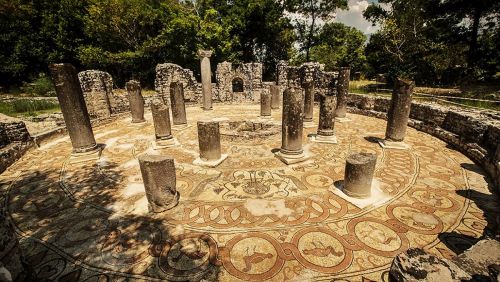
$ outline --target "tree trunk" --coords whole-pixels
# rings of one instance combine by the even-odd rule
[[[482,14],[482,10],[480,7],[476,7],[474,10],[473,18],[473,22],[470,41],[469,44],[469,48],[467,61],[469,70],[470,70],[474,67],[475,63],[476,56],[478,44],[477,43],[478,37],[478,33],[480,21]]]

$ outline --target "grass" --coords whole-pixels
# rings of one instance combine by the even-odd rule
[[[45,100],[19,99],[20,100],[12,100],[7,102],[3,101],[0,101],[0,113],[2,113],[11,116],[35,116],[44,113],[51,113],[55,112],[60,111],[59,103]]]

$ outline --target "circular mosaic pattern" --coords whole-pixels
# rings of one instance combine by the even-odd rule
[[[273,281],[324,279],[379,281],[387,279],[386,271],[395,255],[411,247],[423,247],[442,256],[449,256],[454,251],[449,246],[462,246],[470,243],[464,238],[479,237],[486,225],[483,213],[468,195],[472,193],[488,194],[486,181],[480,169],[466,170],[475,164],[461,154],[447,148],[445,143],[426,134],[408,128],[408,150],[384,150],[370,140],[384,135],[386,121],[350,114],[351,122],[335,123],[338,144],[310,143],[306,136],[315,132],[315,128],[304,129],[304,150],[313,156],[309,161],[288,166],[274,157],[273,151],[281,146],[281,134],[267,134],[279,127],[280,111],[273,112],[273,120],[255,121],[260,113],[258,105],[235,105],[216,105],[214,110],[206,112],[194,107],[187,109],[189,128],[173,129],[180,146],[158,150],[153,149],[154,131],[150,114],[144,124],[130,124],[130,118],[123,116],[108,124],[95,128],[96,141],[106,145],[98,161],[76,163],[70,158],[71,146],[67,137],[55,140],[29,153],[0,176],[3,199],[18,234],[34,240],[23,240],[22,247],[41,277],[87,281],[125,278],[143,280],[164,279],[168,280]],[[178,206],[167,212],[156,214],[149,214],[137,157],[143,154],[166,154],[175,158],[178,190],[181,196]],[[337,188],[343,179],[346,155],[357,151],[377,153],[378,157],[372,199],[364,202],[349,200]],[[230,156],[215,169],[192,165],[198,154],[196,120],[208,118],[224,119],[228,126],[223,130],[243,133],[229,138],[222,138],[222,150]],[[246,138],[248,132],[258,132]]]

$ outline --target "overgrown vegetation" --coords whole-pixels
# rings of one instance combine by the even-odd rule
[[[60,108],[58,103],[54,101],[43,100],[23,99],[14,99],[16,100],[4,101],[0,101],[0,113],[2,113],[11,116],[17,116],[21,115],[26,116],[35,116],[41,113],[57,112]]]

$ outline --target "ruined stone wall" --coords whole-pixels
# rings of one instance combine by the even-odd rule
[[[256,102],[260,100],[260,95],[263,90],[262,73],[262,63],[247,63],[239,65],[234,68],[231,62],[222,62],[217,65],[216,74],[217,93],[214,97],[214,101],[227,102],[231,102],[252,101]],[[243,92],[233,92],[233,82],[236,78],[243,82]]]
[[[298,67],[291,66],[290,67],[286,61],[279,61],[276,68],[276,82],[279,87],[280,85],[280,96],[287,86],[287,80],[288,72],[292,69],[296,69],[300,72],[301,80],[301,84],[308,83],[313,83],[314,85],[315,101],[318,101],[319,97],[318,95],[325,95],[328,91],[327,82],[325,82],[331,78],[329,77],[338,77],[338,72],[324,72],[324,65],[316,62],[309,62],[305,63]]]
[[[78,76],[89,114],[92,119],[99,118],[109,118],[113,114],[123,111],[118,100],[121,98],[114,95],[113,90],[113,81],[112,77],[109,73],[97,70],[89,70],[78,73]]]
[[[419,130],[432,135],[452,145],[464,154],[482,166],[491,177],[498,193],[500,193],[500,115],[492,112],[484,112],[453,107],[445,107],[436,104],[413,102],[411,108],[409,125]],[[389,98],[355,94],[350,94],[348,97],[348,110],[353,113],[366,115],[384,119],[387,119],[387,106],[390,101]]]
[[[184,69],[178,65],[169,63],[165,63],[163,64],[158,64],[156,68],[155,89],[158,95],[162,98],[165,103],[170,104],[170,86],[172,82],[179,82],[183,84],[185,101],[189,103],[190,102],[196,103],[200,101],[202,96],[201,88],[201,84],[197,82],[194,76],[192,71],[188,69]]]
[[[10,123],[0,123],[0,173],[7,169],[10,165],[23,156],[26,151],[33,146],[32,139],[24,123],[25,122],[12,122]]]

